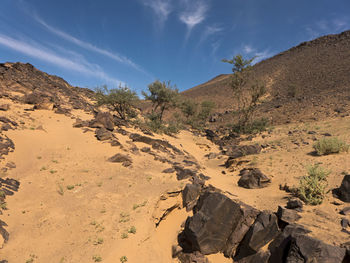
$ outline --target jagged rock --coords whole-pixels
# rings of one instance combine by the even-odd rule
[[[113,133],[112,133],[103,127],[101,128],[96,129],[96,130],[95,134],[97,139],[101,141],[109,140],[114,138],[114,137]]]
[[[337,189],[336,194],[337,194],[339,199],[345,202],[350,202],[350,174],[346,174],[348,175],[345,175],[339,188]]]
[[[6,111],[10,109],[10,105],[8,104],[3,104],[1,105],[0,106],[0,111]]]
[[[173,168],[168,168],[164,170],[163,169],[162,173],[171,173],[175,172],[175,169]]]
[[[285,224],[289,224],[294,223],[302,217],[297,213],[297,211],[289,209],[282,208],[281,206],[278,206],[277,216],[281,222],[282,221]]]
[[[36,109],[40,109],[51,110],[53,109],[55,105],[53,102],[53,97],[52,97],[47,94],[41,93],[43,92],[37,92],[35,91],[31,93],[25,95],[23,99],[25,103],[34,105],[35,110]]]
[[[108,159],[109,162],[118,163],[123,163],[123,166],[128,167],[126,166],[130,166],[132,164],[132,160],[129,156],[122,154],[119,153],[113,156]]]
[[[0,234],[3,239],[4,243],[7,243],[9,239],[9,234],[4,227],[4,226],[8,226],[7,225],[4,221],[0,220]]]
[[[0,158],[2,155],[6,155],[11,151],[13,151],[15,147],[13,141],[6,136],[0,134]]]
[[[236,225],[241,222],[244,215],[239,204],[222,194],[217,192],[205,191],[200,197],[194,209],[194,215],[186,220],[185,228],[183,233],[186,241],[190,246],[192,251],[200,251],[203,255],[212,254],[221,251],[225,248],[227,241]]]
[[[237,253],[236,254],[235,259],[239,260],[243,258],[254,254],[258,252],[260,248],[261,248],[267,244],[272,240],[279,234],[279,230],[276,215],[272,213],[267,211],[263,211],[258,215],[256,220],[247,233],[237,249]]]
[[[215,142],[215,139],[216,141],[219,137],[215,132],[209,129],[206,129],[205,131],[207,139],[213,142]]]
[[[16,168],[16,164],[13,162],[8,162],[6,165],[6,167],[12,169]]]
[[[300,212],[302,211],[303,205],[302,201],[300,199],[294,198],[295,199],[290,199],[287,203],[286,208],[289,209],[294,209]]]
[[[213,153],[209,153],[207,156],[209,160],[214,159],[217,157],[217,154],[212,152]]]
[[[241,170],[239,175],[242,177],[238,180],[238,185],[245,188],[249,189],[262,188],[267,187],[271,180],[265,175],[257,168],[246,168]]]
[[[89,123],[88,121],[84,121],[78,118],[77,118],[74,124],[73,125],[74,128],[81,128],[86,127],[90,124]]]
[[[340,212],[340,214],[345,215],[346,215],[350,214],[350,207],[347,207],[343,208]]]
[[[177,165],[175,165],[174,168],[176,172],[177,180],[183,180],[188,178],[193,177],[196,175],[196,171],[189,169],[187,169],[181,166]]]
[[[152,217],[157,228],[159,225],[172,211],[181,207],[181,195],[182,190],[178,189],[180,190],[169,191],[165,193],[162,194],[157,202],[153,211]]]
[[[113,138],[110,142],[111,146],[114,146],[112,147],[117,146],[121,146],[121,143],[115,138]]]
[[[142,149],[141,147],[141,152],[143,152],[147,153],[151,151],[151,148],[149,147],[143,147]]]
[[[194,207],[198,197],[199,197],[200,193],[202,187],[200,185],[196,184],[187,184],[182,192],[183,207],[186,207],[186,211],[190,211]]]
[[[112,131],[114,130],[114,126],[113,117],[109,112],[98,112],[96,116],[93,120],[90,121],[89,126],[89,127],[94,128],[104,128],[110,131]]]
[[[184,253],[182,252],[178,253],[177,257],[181,263],[210,263],[210,262],[204,255],[197,251],[196,251],[192,253]]]
[[[259,251],[259,252],[250,256],[245,257],[237,261],[237,263],[268,263],[269,261],[270,255],[271,255],[269,251]]]
[[[291,242],[292,237],[299,234],[301,235],[305,235],[311,232],[303,226],[296,224],[291,224],[289,225],[288,225],[284,228],[282,233],[281,233],[270,243],[268,248],[271,254],[269,262],[274,263],[280,262],[284,262],[287,253]]]
[[[342,228],[348,228],[346,227],[350,226],[350,223],[348,219],[346,218],[342,218],[341,220],[341,224]]]
[[[228,257],[233,258],[239,245],[250,228],[255,221],[260,211],[254,208],[243,203],[240,203],[241,210],[242,214],[242,216],[236,223],[233,227],[232,233],[231,234],[227,241],[227,243],[223,251],[225,256]]]
[[[167,149],[172,149],[175,153],[179,154],[183,154],[179,149],[172,145],[167,141],[162,140],[158,139],[154,139],[149,137],[134,133],[133,133],[128,137],[134,142],[140,142],[152,145],[152,148],[159,149],[163,151],[167,151]]]
[[[253,145],[241,145],[243,146],[235,145],[227,147],[226,148],[224,151],[225,154],[229,156],[229,159],[234,159],[248,155],[257,154],[259,154],[261,151],[261,146],[257,144]]]
[[[59,114],[63,114],[68,115],[70,113],[70,109],[62,107],[63,106],[56,106],[55,113]]]
[[[338,263],[343,262],[346,254],[346,249],[339,247],[326,244],[321,241],[311,237],[304,235],[295,235],[295,237],[292,237],[290,247],[285,262],[291,263],[298,262],[306,262],[329,263]]]
[[[15,127],[19,126],[18,125],[17,122],[11,120],[6,117],[2,116],[0,116],[0,122],[7,123],[5,124],[10,124]]]

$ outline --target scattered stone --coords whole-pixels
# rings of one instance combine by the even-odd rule
[[[339,199],[345,202],[350,202],[350,174],[346,174],[348,175],[345,175],[339,188],[337,189],[336,190],[336,194],[337,194]]]
[[[34,109],[38,109],[53,110],[53,109],[55,105],[53,102],[54,98],[51,96],[47,94],[41,93],[43,92],[38,92],[34,91],[34,92],[27,94],[23,97],[23,101],[27,104],[31,104],[34,105]]]
[[[114,137],[113,133],[112,133],[105,128],[103,127],[96,129],[95,135],[98,140],[103,141],[107,140],[114,139]]]
[[[209,160],[214,159],[217,157],[217,154],[212,152],[213,153],[209,153],[207,157],[208,157]]]
[[[163,169],[162,173],[171,173],[175,172],[175,169],[173,168],[168,168],[164,170]]]
[[[196,184],[187,184],[182,192],[183,207],[186,207],[186,211],[188,211],[192,210],[196,203],[198,197],[199,197],[201,190],[201,186]]]
[[[109,162],[118,163],[123,163],[123,166],[127,167],[131,165],[132,164],[132,160],[129,156],[122,154],[119,153],[113,156],[108,159]]]
[[[340,214],[345,215],[346,215],[350,214],[350,207],[347,207],[343,208],[340,212]]]
[[[238,180],[238,185],[245,188],[249,189],[262,188],[267,187],[271,180],[265,175],[257,168],[246,168],[241,170],[239,175],[242,177]]]
[[[277,218],[275,214],[267,211],[262,211],[258,216],[254,224],[250,228],[243,240],[240,244],[238,248],[238,252],[234,258],[238,260],[243,258],[254,254],[258,252],[260,248],[261,248],[267,244],[272,240],[279,234],[279,230],[277,222]]]
[[[167,149],[170,149],[174,151],[175,153],[183,155],[183,154],[179,149],[172,145],[167,141],[162,140],[158,139],[154,139],[149,137],[140,135],[140,134],[133,133],[128,137],[134,142],[140,142],[152,145],[152,148],[159,149],[165,151],[167,151]]]
[[[270,255],[271,255],[269,251],[260,251],[250,256],[245,257],[237,261],[237,263],[268,263],[269,261]]]
[[[287,203],[286,208],[289,209],[294,209],[300,212],[301,212],[303,207],[303,203],[300,199],[296,198],[292,198],[294,199],[290,199]]]
[[[177,180],[182,180],[190,178],[195,176],[197,172],[193,170],[185,168],[181,166],[177,165],[175,165],[174,168],[176,172]]]
[[[94,128],[104,128],[110,131],[112,131],[114,130],[114,126],[113,117],[109,112],[98,112],[95,118],[89,122],[89,127]]]
[[[323,133],[320,135],[326,136],[324,137],[329,137],[333,136],[329,133]]]
[[[344,218],[341,219],[341,224],[342,228],[348,228],[346,227],[350,226],[350,223],[348,219]]]
[[[10,109],[10,105],[8,104],[3,104],[1,105],[0,106],[0,111],[6,111]]]
[[[13,162],[8,162],[6,165],[6,167],[12,169],[16,168],[16,164]]]
[[[78,118],[77,118],[74,124],[73,125],[74,128],[80,128],[87,127],[89,123],[88,121],[84,121]]]
[[[113,145],[113,147],[116,146],[121,146],[121,143],[115,138],[113,139],[112,139],[110,143],[112,147]]]
[[[151,148],[149,147],[143,147],[142,149],[141,147],[141,152],[149,153],[151,150]]]
[[[224,153],[230,157],[229,159],[234,159],[245,156],[255,154],[259,154],[261,151],[261,146],[257,144],[253,145],[246,145],[238,146],[240,145],[235,145],[228,147],[224,150]]]

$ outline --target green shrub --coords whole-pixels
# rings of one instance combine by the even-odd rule
[[[256,134],[260,132],[266,131],[269,126],[269,121],[265,118],[260,118],[262,119],[257,119],[245,124],[246,125],[235,124],[237,125],[232,125],[232,131],[237,133],[244,134]]]
[[[307,204],[314,205],[318,205],[322,203],[326,193],[327,181],[327,176],[331,173],[325,169],[317,164],[307,167],[308,175],[301,178],[299,182],[299,186],[296,190],[297,196],[301,199]]]
[[[344,151],[348,151],[349,149],[349,145],[348,145],[343,141],[336,137],[333,137],[329,138],[324,138],[316,142],[313,146],[318,155],[325,155],[337,153]]]

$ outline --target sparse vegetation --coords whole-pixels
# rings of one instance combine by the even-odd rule
[[[122,212],[121,214],[120,212],[120,218],[119,222],[122,223],[124,223],[130,221],[130,215],[127,213]]]
[[[147,201],[143,201],[145,202],[138,204],[134,204],[133,206],[133,210],[135,210],[140,207],[144,207],[147,203]]]
[[[104,239],[102,238],[98,238],[92,243],[95,245],[100,245],[104,243]]]
[[[102,261],[102,257],[99,255],[95,255],[91,258],[95,261],[93,262],[101,262]]]
[[[128,261],[127,257],[126,256],[122,256],[120,259],[120,262],[124,263]]]
[[[116,89],[108,89],[106,85],[101,88],[96,88],[96,97],[98,106],[105,105],[113,110],[117,112],[119,118],[125,120],[129,117],[135,117],[135,104],[139,99],[136,93],[125,86],[124,87],[120,86]]]
[[[336,137],[334,137],[326,138],[328,137],[321,139],[314,144],[313,147],[319,156],[320,155],[325,155],[343,152],[344,151],[348,151],[349,149],[349,145],[348,145],[342,140]]]
[[[192,128],[200,130],[203,129],[211,113],[215,106],[215,103],[211,101],[204,101],[200,104],[195,102],[191,100],[186,99],[181,103],[180,108],[185,118],[185,124],[190,125]]]
[[[318,205],[322,203],[326,193],[327,181],[327,177],[331,172],[326,170],[318,164],[311,166],[307,167],[308,176],[304,176],[300,179],[298,188],[295,189],[295,194],[307,204],[314,205]]]
[[[257,120],[259,121],[254,121],[254,115],[258,105],[262,98],[266,93],[266,89],[264,85],[257,81],[252,74],[251,68],[251,64],[255,58],[247,60],[240,55],[236,55],[232,60],[223,59],[222,61],[233,65],[232,71],[234,73],[231,80],[231,87],[234,93],[234,96],[237,101],[237,111],[235,111],[235,116],[237,119],[233,125],[235,132],[244,133],[251,133],[259,128],[260,129],[266,125],[265,121]]]
[[[64,190],[62,185],[60,184],[58,184],[58,187],[57,192],[61,195],[63,196],[64,194]]]
[[[125,239],[128,238],[128,233],[125,233],[125,232],[121,234],[121,239]]]
[[[65,187],[69,190],[73,190],[75,186],[73,185],[68,185]]]
[[[132,226],[128,229],[128,233],[136,234],[136,227],[134,226]]]

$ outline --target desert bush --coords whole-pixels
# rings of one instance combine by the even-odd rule
[[[165,111],[175,107],[179,104],[178,103],[179,95],[176,86],[173,87],[170,83],[170,81],[166,82],[161,82],[158,80],[148,85],[148,93],[143,91],[142,93],[145,99],[151,101],[153,105],[152,114],[153,117],[157,117],[160,122],[162,122],[163,116]]]
[[[314,205],[318,205],[322,203],[326,193],[327,181],[327,177],[331,172],[326,170],[317,164],[312,166],[307,167],[308,176],[304,176],[300,179],[298,188],[295,189],[295,194],[307,204]]]
[[[260,132],[266,131],[270,126],[269,125],[269,121],[265,118],[260,118],[262,119],[257,119],[250,122],[245,125],[241,126],[243,125],[236,124],[232,125],[231,128],[233,132],[244,134],[256,134]]]
[[[256,110],[258,105],[262,98],[266,93],[265,85],[261,84],[253,75],[251,69],[252,68],[251,64],[255,58],[247,60],[240,55],[236,55],[232,60],[223,59],[222,61],[233,65],[232,71],[233,73],[231,80],[231,87],[233,91],[233,95],[237,102],[237,111],[234,112],[237,119],[237,121],[234,125],[238,131],[243,132],[250,129],[249,127],[252,123],[254,119],[254,114]]]
[[[349,149],[349,145],[348,145],[343,141],[336,137],[333,137],[329,138],[325,138],[321,139],[314,144],[313,147],[319,156],[320,155],[325,155],[337,153],[344,151],[348,151]]]
[[[116,89],[108,89],[106,85],[101,88],[96,88],[96,94],[97,106],[105,105],[113,110],[117,112],[119,118],[125,120],[129,117],[131,118],[135,117],[135,104],[139,99],[136,93],[125,86],[124,87],[120,86]]]
[[[180,108],[185,118],[185,124],[190,125],[193,129],[202,130],[204,127],[211,113],[215,106],[215,103],[211,101],[204,101],[200,104],[195,102],[191,100],[183,100],[180,106]]]

